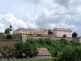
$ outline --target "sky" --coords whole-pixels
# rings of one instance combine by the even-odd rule
[[[0,32],[4,32],[5,28],[8,28],[10,24],[11,25],[13,26],[13,30],[15,30],[19,28],[42,28],[53,29],[55,27],[69,28],[70,29],[74,32],[77,32],[80,36],[81,32],[81,0],[0,0]]]

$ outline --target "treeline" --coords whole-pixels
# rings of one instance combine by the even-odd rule
[[[16,45],[12,47],[6,46],[4,46],[0,48],[0,57],[5,58],[29,58],[30,57],[31,58],[36,55],[38,54],[37,49],[38,48],[29,43],[29,41],[24,42],[20,41],[19,41],[15,44]]]
[[[59,40],[52,40],[51,38],[43,39],[31,39],[33,38],[26,40],[30,42],[30,43],[38,48],[44,47],[48,48],[51,53],[51,54],[54,59],[52,60],[57,61],[81,61],[81,44],[72,40],[73,41],[69,41],[64,38],[63,38]],[[76,39],[76,41],[77,41],[77,40]]]
[[[46,39],[33,39],[31,38],[26,40],[28,41],[24,42],[20,41],[15,44],[15,46],[11,47],[5,46],[0,48],[0,56],[6,58],[14,57],[17,58],[26,58],[30,57],[31,58],[37,55],[38,53],[37,48],[42,48],[43,47],[44,48],[45,47],[46,49],[47,47],[50,52],[53,58],[54,56],[54,59],[52,60],[57,61],[76,61],[80,60],[81,54],[80,55],[81,51],[81,44],[77,42],[71,41],[69,41],[64,38],[63,38],[59,40],[52,40],[50,37]]]

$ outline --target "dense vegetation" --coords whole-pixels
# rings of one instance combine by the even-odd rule
[[[4,57],[12,57],[21,58],[25,58],[30,57],[31,58],[36,55],[37,55],[38,51],[37,53],[37,48],[45,47],[48,48],[48,49],[51,53],[54,61],[81,61],[81,57],[80,59],[81,55],[81,44],[73,41],[69,41],[64,38],[66,37],[61,38],[63,39],[57,40],[52,40],[50,37],[46,39],[33,39],[31,38],[29,39],[25,42],[20,41],[16,43],[14,47],[10,47],[6,46],[1,48],[0,50],[1,54],[0,55],[2,55]]]
[[[66,46],[68,47],[64,47],[66,48],[58,54],[58,58],[59,56],[58,61],[81,61],[81,46]]]
[[[0,56],[6,58],[13,58],[11,57],[18,58],[25,58],[30,57],[31,58],[36,55],[37,55],[37,47],[34,46],[27,41],[25,43],[21,41],[20,41],[16,43],[14,47],[12,47],[4,46],[0,48]]]

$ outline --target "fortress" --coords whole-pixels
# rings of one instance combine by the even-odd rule
[[[12,33],[15,34],[19,34],[32,35],[42,35],[46,36],[49,35],[49,29],[30,29],[20,28],[16,30]],[[51,35],[53,35],[55,37],[63,37],[63,35],[66,35],[66,37],[72,37],[72,30],[64,28],[55,28],[52,30],[50,30]]]
[[[10,35],[12,35],[13,39],[6,39],[6,34],[2,33],[0,33],[0,41],[1,45],[0,43],[1,46],[5,45],[9,45],[8,46],[12,44],[13,46],[16,42],[17,41],[23,40],[22,41],[24,42],[28,39],[33,38],[31,39],[36,39],[43,38],[44,39],[49,38],[50,35],[51,39],[55,40],[59,40],[60,39],[65,35],[66,35],[65,39],[69,41],[73,41],[81,43],[81,37],[73,38],[72,37],[72,33],[73,33],[71,29],[61,28],[47,29],[32,29],[20,28],[14,31],[13,30],[12,26],[10,26]],[[50,33],[50,34],[49,35],[49,33]],[[7,41],[6,42],[6,40],[7,40]]]

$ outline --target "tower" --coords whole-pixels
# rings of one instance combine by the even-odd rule
[[[13,33],[13,29],[11,25],[10,26],[10,33],[8,34],[12,35]]]

